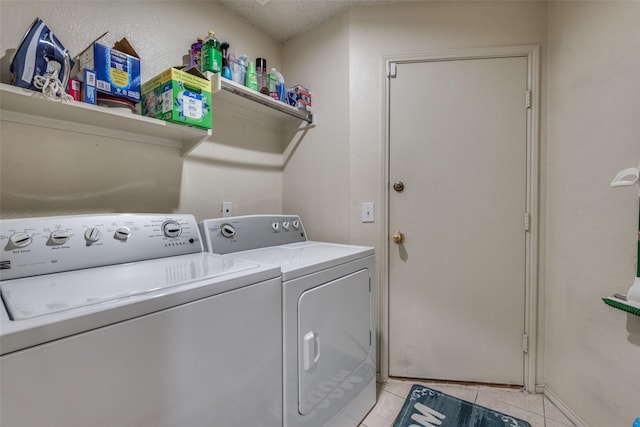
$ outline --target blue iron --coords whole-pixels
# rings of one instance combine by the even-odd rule
[[[57,80],[61,87],[62,92],[66,91],[67,84],[73,64],[69,53],[51,31],[40,18],[36,18],[26,33],[12,60],[10,67],[12,84],[21,87],[39,91],[43,90],[42,77]]]

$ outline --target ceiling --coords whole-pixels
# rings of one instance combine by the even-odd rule
[[[409,0],[217,0],[240,16],[244,18],[257,28],[277,40],[282,42],[290,39],[341,13],[352,6],[362,6],[383,3],[389,3]]]

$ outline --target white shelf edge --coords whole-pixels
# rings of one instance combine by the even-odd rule
[[[3,110],[0,115],[0,119],[4,121],[51,129],[67,131],[88,135],[92,135],[106,137],[134,142],[138,142],[180,149],[182,148],[182,142],[171,139],[155,137],[142,134],[122,131],[91,125],[75,122],[67,121],[12,111]]]
[[[230,80],[221,77],[219,73],[206,72],[207,77],[211,81],[212,95],[221,91],[225,91],[250,101],[264,106],[299,120],[307,122],[309,124],[313,124],[313,117],[312,113],[307,111],[296,108],[239,84]],[[249,108],[250,103],[245,104]]]
[[[175,148],[179,149],[184,154],[189,152],[212,135],[212,131],[168,122],[127,112],[119,111],[74,101],[66,102],[51,100],[34,91],[0,83],[0,120],[36,126],[69,131]]]

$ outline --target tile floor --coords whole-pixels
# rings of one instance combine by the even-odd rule
[[[467,401],[496,410],[526,421],[533,427],[573,427],[574,425],[553,403],[541,394],[529,394],[517,389],[494,387],[479,385],[466,385],[446,383],[421,382],[413,380],[403,380],[392,379],[383,383],[378,383],[377,392],[377,403],[360,425],[360,427],[391,427],[396,417],[400,411],[413,384],[421,384]]]

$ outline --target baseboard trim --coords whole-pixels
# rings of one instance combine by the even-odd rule
[[[578,427],[590,427],[572,410],[552,391],[547,387],[543,387],[544,391],[543,394],[568,418]]]

